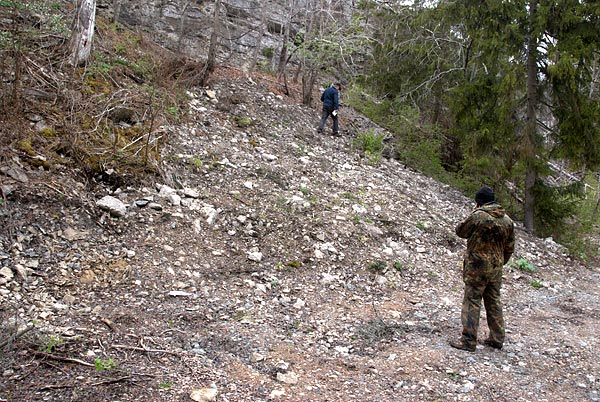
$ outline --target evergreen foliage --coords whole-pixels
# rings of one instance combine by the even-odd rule
[[[559,0],[486,1],[459,0],[426,6],[417,1],[412,7],[362,1],[363,9],[367,10],[376,43],[373,58],[365,75],[357,80],[363,88],[371,88],[371,96],[381,100],[375,109],[362,105],[362,111],[376,110],[388,123],[403,119],[392,115],[411,109],[418,117],[398,131],[395,123],[386,125],[407,143],[416,136],[441,139],[438,150],[440,165],[460,179],[465,189],[475,183],[491,185],[506,198],[506,204],[520,208],[512,211],[519,219],[527,214],[528,203],[532,206],[536,232],[541,235],[564,236],[564,222],[577,213],[576,203],[583,197],[581,180],[558,185],[546,179],[555,174],[551,161],[558,159],[569,161],[571,168],[585,172],[600,167],[600,98],[598,90],[600,51],[600,3],[593,1]],[[412,163],[432,159],[429,154],[423,158],[413,158]],[[458,149],[449,149],[452,144],[458,144]]]

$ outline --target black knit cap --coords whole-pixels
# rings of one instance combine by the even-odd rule
[[[483,186],[481,189],[476,192],[475,196],[475,200],[477,204],[482,205],[495,201],[495,196],[494,192],[491,188],[487,186]]]

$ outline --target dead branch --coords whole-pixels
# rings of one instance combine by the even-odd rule
[[[77,359],[73,358],[69,358],[56,355],[31,349],[30,350],[34,355],[47,358],[53,360],[65,362],[69,363],[73,363],[83,365],[89,367],[94,367],[94,364],[89,363],[82,360]]]
[[[61,384],[47,385],[37,390],[40,391],[49,390],[66,388],[70,388],[75,387],[75,384],[69,384],[65,383]]]
[[[29,326],[19,331],[14,335],[5,340],[0,343],[0,349],[4,348],[6,346],[10,343],[11,343],[18,338],[22,336],[35,328],[35,326]]]
[[[66,194],[58,189],[47,183],[41,183],[44,185],[60,194],[67,198],[68,198],[67,194]]]
[[[179,353],[166,350],[158,349],[151,349],[140,347],[131,346],[125,345],[124,345],[115,344],[110,346],[117,349],[122,349],[133,350],[148,353],[163,353],[170,354],[176,356],[180,356],[181,354]]]
[[[102,318],[101,320],[108,328],[114,332],[119,332],[118,329],[112,321],[107,318]]]
[[[135,144],[147,136],[161,132],[162,129],[157,129],[159,130],[154,130],[148,133],[143,134],[132,142],[128,144],[121,148],[121,151],[124,151],[131,146]]]
[[[169,332],[178,332],[185,335],[186,334],[188,334],[185,331],[177,329],[168,329],[164,331],[160,334],[163,335]]]
[[[112,379],[108,379],[100,381],[90,384],[88,385],[95,386],[107,384],[112,384],[129,380],[133,377],[131,376],[125,376],[121,377]]]

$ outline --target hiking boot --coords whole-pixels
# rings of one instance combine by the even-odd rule
[[[458,340],[450,340],[449,343],[450,346],[457,349],[473,352],[476,350],[476,345],[470,345],[465,342],[461,339],[456,339]]]
[[[489,339],[484,340],[483,343],[486,346],[500,350],[503,346],[502,344],[498,342],[488,338]]]
[[[317,131],[318,134],[322,134],[323,130],[318,128]]]
[[[333,132],[332,135],[338,137],[342,136],[341,135],[340,132]]]

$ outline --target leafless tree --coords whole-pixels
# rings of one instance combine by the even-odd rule
[[[221,4],[221,0],[216,0],[215,4],[215,8],[213,18],[212,32],[211,34],[208,54],[206,63],[200,75],[200,81],[201,85],[205,85],[211,73],[214,71],[220,36],[219,31],[221,25],[220,14]]]
[[[183,41],[185,34],[185,32],[186,14],[190,3],[186,2],[184,6],[181,14],[181,18],[179,30],[179,34],[177,46],[177,50],[180,52],[182,51]]]
[[[287,5],[287,12],[284,21],[282,25],[283,29],[283,35],[281,53],[280,51],[277,73],[280,79],[284,73],[286,65],[289,60],[288,53],[288,46],[290,38],[291,30],[291,26],[293,19],[297,13],[296,9],[297,7],[297,0],[288,0]]]
[[[118,22],[120,14],[121,6],[121,1],[123,0],[113,0],[113,12],[112,21],[113,23]]]
[[[72,34],[69,44],[70,57],[70,61],[73,66],[78,66],[83,64],[89,59],[91,52],[95,24],[96,0],[79,0],[77,7],[73,25]]]
[[[255,47],[253,53],[248,69],[248,73],[252,73],[256,66],[258,60],[258,56],[260,52],[262,40],[264,36],[267,25],[266,16],[266,9],[268,4],[267,2],[263,2],[260,9],[261,19]]]

